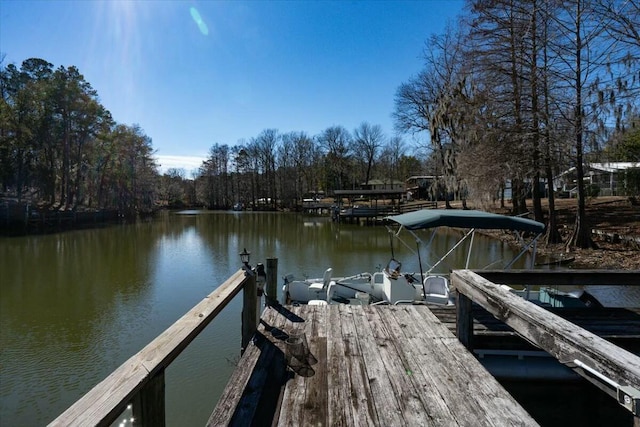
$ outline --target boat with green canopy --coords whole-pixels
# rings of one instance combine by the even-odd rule
[[[468,268],[470,258],[473,248],[473,240],[477,230],[504,230],[512,232],[516,235],[517,240],[521,245],[521,249],[511,261],[502,268],[509,269],[520,258],[531,249],[531,269],[534,265],[537,241],[543,234],[545,230],[544,224],[525,218],[475,210],[458,210],[424,209],[422,210],[386,217],[387,226],[394,235],[399,238],[403,230],[407,230],[416,240],[420,247],[423,240],[415,232],[416,230],[433,229],[432,236],[427,245],[428,249],[435,236],[435,230],[441,227],[447,227],[467,230],[463,235],[427,272],[430,272],[463,243],[469,238],[471,242],[467,254],[467,261],[464,268]],[[398,226],[397,232],[392,231],[391,226]]]
[[[385,268],[373,274],[366,272],[344,277],[333,277],[331,268],[327,269],[323,278],[313,279],[297,279],[292,275],[286,276],[283,291],[286,303],[323,304],[333,303],[368,304],[393,304],[423,302],[449,305],[453,304],[453,296],[449,286],[448,274],[436,273],[436,268],[441,264],[466,241],[470,241],[468,247],[464,266],[456,265],[455,268],[469,268],[475,234],[477,230],[503,230],[514,233],[520,249],[512,259],[507,261],[499,268],[510,269],[525,253],[530,253],[530,268],[534,268],[537,242],[545,230],[544,224],[530,219],[475,210],[458,210],[425,209],[417,211],[385,217],[384,222],[391,236],[391,259]],[[444,227],[462,230],[462,236],[439,257],[433,265],[426,264],[421,255],[425,250],[431,252],[431,247],[438,230]],[[412,252],[417,255],[420,272],[402,272],[402,262],[395,259],[393,245],[394,238],[398,240]],[[576,296],[557,292],[543,295],[525,288],[520,294],[527,298],[568,298],[575,300]],[[406,231],[415,239],[416,247],[410,246],[403,237]],[[431,236],[424,242],[423,230],[431,231]],[[484,268],[493,267],[505,260],[496,260]]]

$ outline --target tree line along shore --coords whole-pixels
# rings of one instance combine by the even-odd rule
[[[472,0],[462,16],[441,34],[426,36],[422,70],[398,84],[393,100],[393,134],[388,134],[378,125],[363,121],[352,130],[334,123],[313,136],[302,130],[267,129],[237,142],[213,142],[207,157],[197,170],[170,169],[161,173],[151,138],[140,125],[118,124],[98,98],[98,93],[75,66],[55,66],[44,59],[30,58],[17,65],[0,62],[0,188],[6,204],[27,204],[64,221],[67,216],[87,212],[117,212],[118,218],[134,218],[164,207],[201,206],[214,209],[228,209],[236,204],[273,210],[295,208],[307,194],[359,188],[376,179],[388,182],[404,182],[411,176],[422,175],[436,178],[426,191],[430,199],[444,194],[447,208],[455,200],[489,208],[495,199],[514,216],[530,211],[532,218],[547,224],[546,243],[582,248],[594,247],[593,221],[588,208],[591,191],[585,165],[591,162],[638,162],[640,158],[640,79],[637,75],[640,51],[635,29],[640,27],[640,10],[635,2],[615,2],[608,0],[578,0],[566,2],[490,2]],[[563,235],[564,225],[559,223],[553,179],[568,170],[575,172],[576,209],[570,232]],[[618,193],[636,197],[640,191],[640,168],[630,168],[619,182]]]

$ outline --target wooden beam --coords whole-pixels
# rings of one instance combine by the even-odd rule
[[[134,421],[136,426],[145,427],[163,427],[166,425],[165,402],[165,378],[163,369],[152,377],[140,391],[135,396],[132,402],[132,412]]]
[[[277,296],[278,266],[278,258],[267,258],[266,263],[267,282],[266,287],[266,293],[269,297],[277,300]]]
[[[458,291],[456,299],[456,335],[458,339],[470,352],[473,351],[474,319],[473,320],[472,300]]]
[[[560,285],[573,285],[577,286],[588,285],[615,285],[640,286],[640,270],[510,270],[474,270],[475,273],[492,282],[497,283],[511,285],[517,284],[522,285],[541,285],[545,286]]]
[[[257,328],[258,322],[258,302],[256,280],[255,272],[246,272],[246,279],[243,291],[242,324],[242,330],[241,347],[243,353],[246,348]]]
[[[158,373],[168,366],[188,345],[222,310],[243,287],[246,281],[243,270],[239,270],[226,281],[134,356],[125,362],[58,417],[48,425],[53,426],[66,426],[109,425],[123,412],[127,405],[142,388]]]
[[[454,270],[451,276],[452,284],[456,289],[486,309],[498,319],[504,322],[529,341],[549,353],[562,363],[572,366],[576,359],[599,373],[621,385],[628,385],[640,391],[640,357],[620,348],[609,342],[516,295],[469,270]]]

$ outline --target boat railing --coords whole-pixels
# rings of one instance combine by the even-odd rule
[[[258,288],[256,282],[256,274],[250,269],[243,268],[239,270],[146,346],[113,371],[110,375],[92,389],[48,425],[51,426],[109,426],[120,417],[130,404],[136,426],[165,426],[165,370],[176,358],[228,304],[237,294],[243,291],[242,324],[242,349],[246,348],[258,325]],[[267,295],[276,295],[277,283],[277,259],[267,259]]]

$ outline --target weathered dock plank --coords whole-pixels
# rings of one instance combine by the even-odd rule
[[[284,389],[279,417],[289,420],[284,425],[294,426],[305,425],[326,425],[327,413],[327,373],[326,350],[324,354],[314,354],[319,362],[311,366],[318,381],[324,382],[324,386],[311,387],[307,377],[302,377],[298,375],[292,375],[288,380],[291,384],[295,383],[295,387],[288,387]],[[303,324],[310,348],[326,349],[326,333],[324,329],[324,319],[322,315],[319,319],[316,307],[309,306],[309,311],[304,314],[309,320]],[[300,315],[301,307],[290,307],[294,314]],[[283,328],[288,329],[295,326],[290,321],[288,325],[283,325]],[[303,412],[299,411],[299,407],[304,407],[310,409]],[[295,325],[296,328],[303,325]]]
[[[328,324],[331,325],[327,331],[327,359],[328,363],[327,370],[328,376],[327,381],[328,391],[327,395],[328,399],[327,405],[331,407],[329,415],[328,425],[339,426],[355,425],[356,421],[351,403],[351,395],[341,384],[351,384],[351,373],[348,365],[345,364],[345,358],[350,357],[348,344],[342,339],[336,339],[336,335],[341,337],[341,323],[343,320],[343,316],[336,305],[334,310],[328,310]],[[286,423],[286,418],[282,417],[279,419]],[[336,406],[331,404],[336,401]]]
[[[327,341],[325,317],[319,310],[324,310],[324,307],[316,307],[313,311],[313,319],[307,330],[307,335],[310,347],[316,349],[315,356],[318,362],[312,366],[315,371],[317,386],[307,389],[305,406],[310,409],[305,415],[305,425],[323,426],[328,418],[329,408],[327,403],[328,399],[327,350]]]
[[[341,304],[336,306],[340,312],[341,318],[340,324],[341,328],[341,333],[332,334],[330,338],[335,341],[342,340],[345,344],[345,352],[341,365],[337,366],[337,369],[347,369],[350,377],[350,382],[345,394],[350,395],[350,400],[354,413],[355,423],[358,425],[381,425],[381,423],[368,379],[364,355],[366,347],[361,344],[369,338],[355,329],[354,310],[348,305]],[[330,330],[340,332],[335,329]],[[344,383],[339,386],[344,387]],[[379,408],[382,410],[386,408]]]
[[[311,377],[293,376],[284,383],[280,408],[274,411],[273,425],[293,426],[302,425],[332,426],[377,425],[475,425],[484,426],[507,425],[538,425],[535,421],[498,383],[429,310],[428,306],[364,306],[330,305],[291,307],[293,314],[303,318],[311,351],[319,361],[312,366],[316,373]],[[225,402],[219,402],[212,418],[223,424],[228,419],[255,425],[257,421],[251,417],[241,420],[237,419],[237,410],[230,414]],[[283,342],[266,333],[263,324],[258,332],[269,339],[280,352],[284,349]],[[262,318],[266,322],[276,322],[268,308]],[[250,345],[242,359],[256,358]],[[249,370],[252,361],[242,361],[238,369]],[[280,328],[287,330],[295,326],[288,320]],[[228,390],[243,386],[229,383]],[[269,425],[271,421],[263,419],[259,424]]]
[[[460,351],[461,347],[460,343],[449,333],[440,328],[440,322],[429,313],[423,313],[408,306],[394,308],[398,315],[395,319],[390,317],[385,318],[387,322],[397,322],[403,330],[396,329],[396,333],[403,333],[402,340],[408,342],[407,351],[413,361],[409,368],[413,372],[420,370],[429,380],[428,384],[433,384],[445,403],[448,410],[443,414],[451,414],[456,424],[465,425],[489,426],[494,425],[490,419],[491,412],[487,413],[481,402],[485,395],[476,391],[472,384],[473,378],[477,376],[484,382],[486,376],[490,377],[492,383],[497,384],[493,378],[476,365],[475,361],[471,359],[472,367],[477,367],[477,371],[465,365],[469,360],[465,356],[475,359],[467,351]],[[424,340],[424,332],[428,325],[432,326],[431,332],[426,335],[428,342]],[[402,310],[411,310],[412,316],[402,316]],[[475,400],[481,396],[481,401]]]
[[[378,311],[373,311],[370,318],[377,326],[377,339],[382,348],[389,349],[382,357],[390,376],[397,385],[394,390],[402,396],[400,404],[405,400],[409,400],[415,404],[421,406],[416,409],[412,408],[412,414],[404,414],[406,418],[404,424],[415,425],[420,422],[420,418],[412,419],[406,417],[412,415],[420,417],[423,413],[426,418],[421,424],[428,425],[458,425],[457,415],[449,409],[453,401],[445,402],[446,394],[439,386],[438,382],[442,377],[441,365],[424,367],[421,358],[427,350],[424,340],[428,340],[429,347],[440,333],[434,334],[433,325],[421,324],[419,335],[422,337],[416,349],[415,331],[410,327],[414,324],[421,323],[420,319],[413,318],[408,321],[396,320],[386,315],[391,313],[385,313]],[[405,395],[410,392],[410,396]]]
[[[371,386],[372,393],[388,403],[385,408],[378,408],[379,417],[382,425],[402,425],[407,424],[407,419],[423,410],[423,403],[420,398],[419,391],[415,390],[408,374],[398,375],[390,375],[390,372],[407,372],[401,362],[396,348],[388,338],[389,332],[376,311],[365,311],[355,314],[356,326],[362,336],[370,336],[374,339],[362,339],[363,355],[363,361],[366,365],[367,373]],[[434,403],[439,402],[439,396],[434,394]]]

